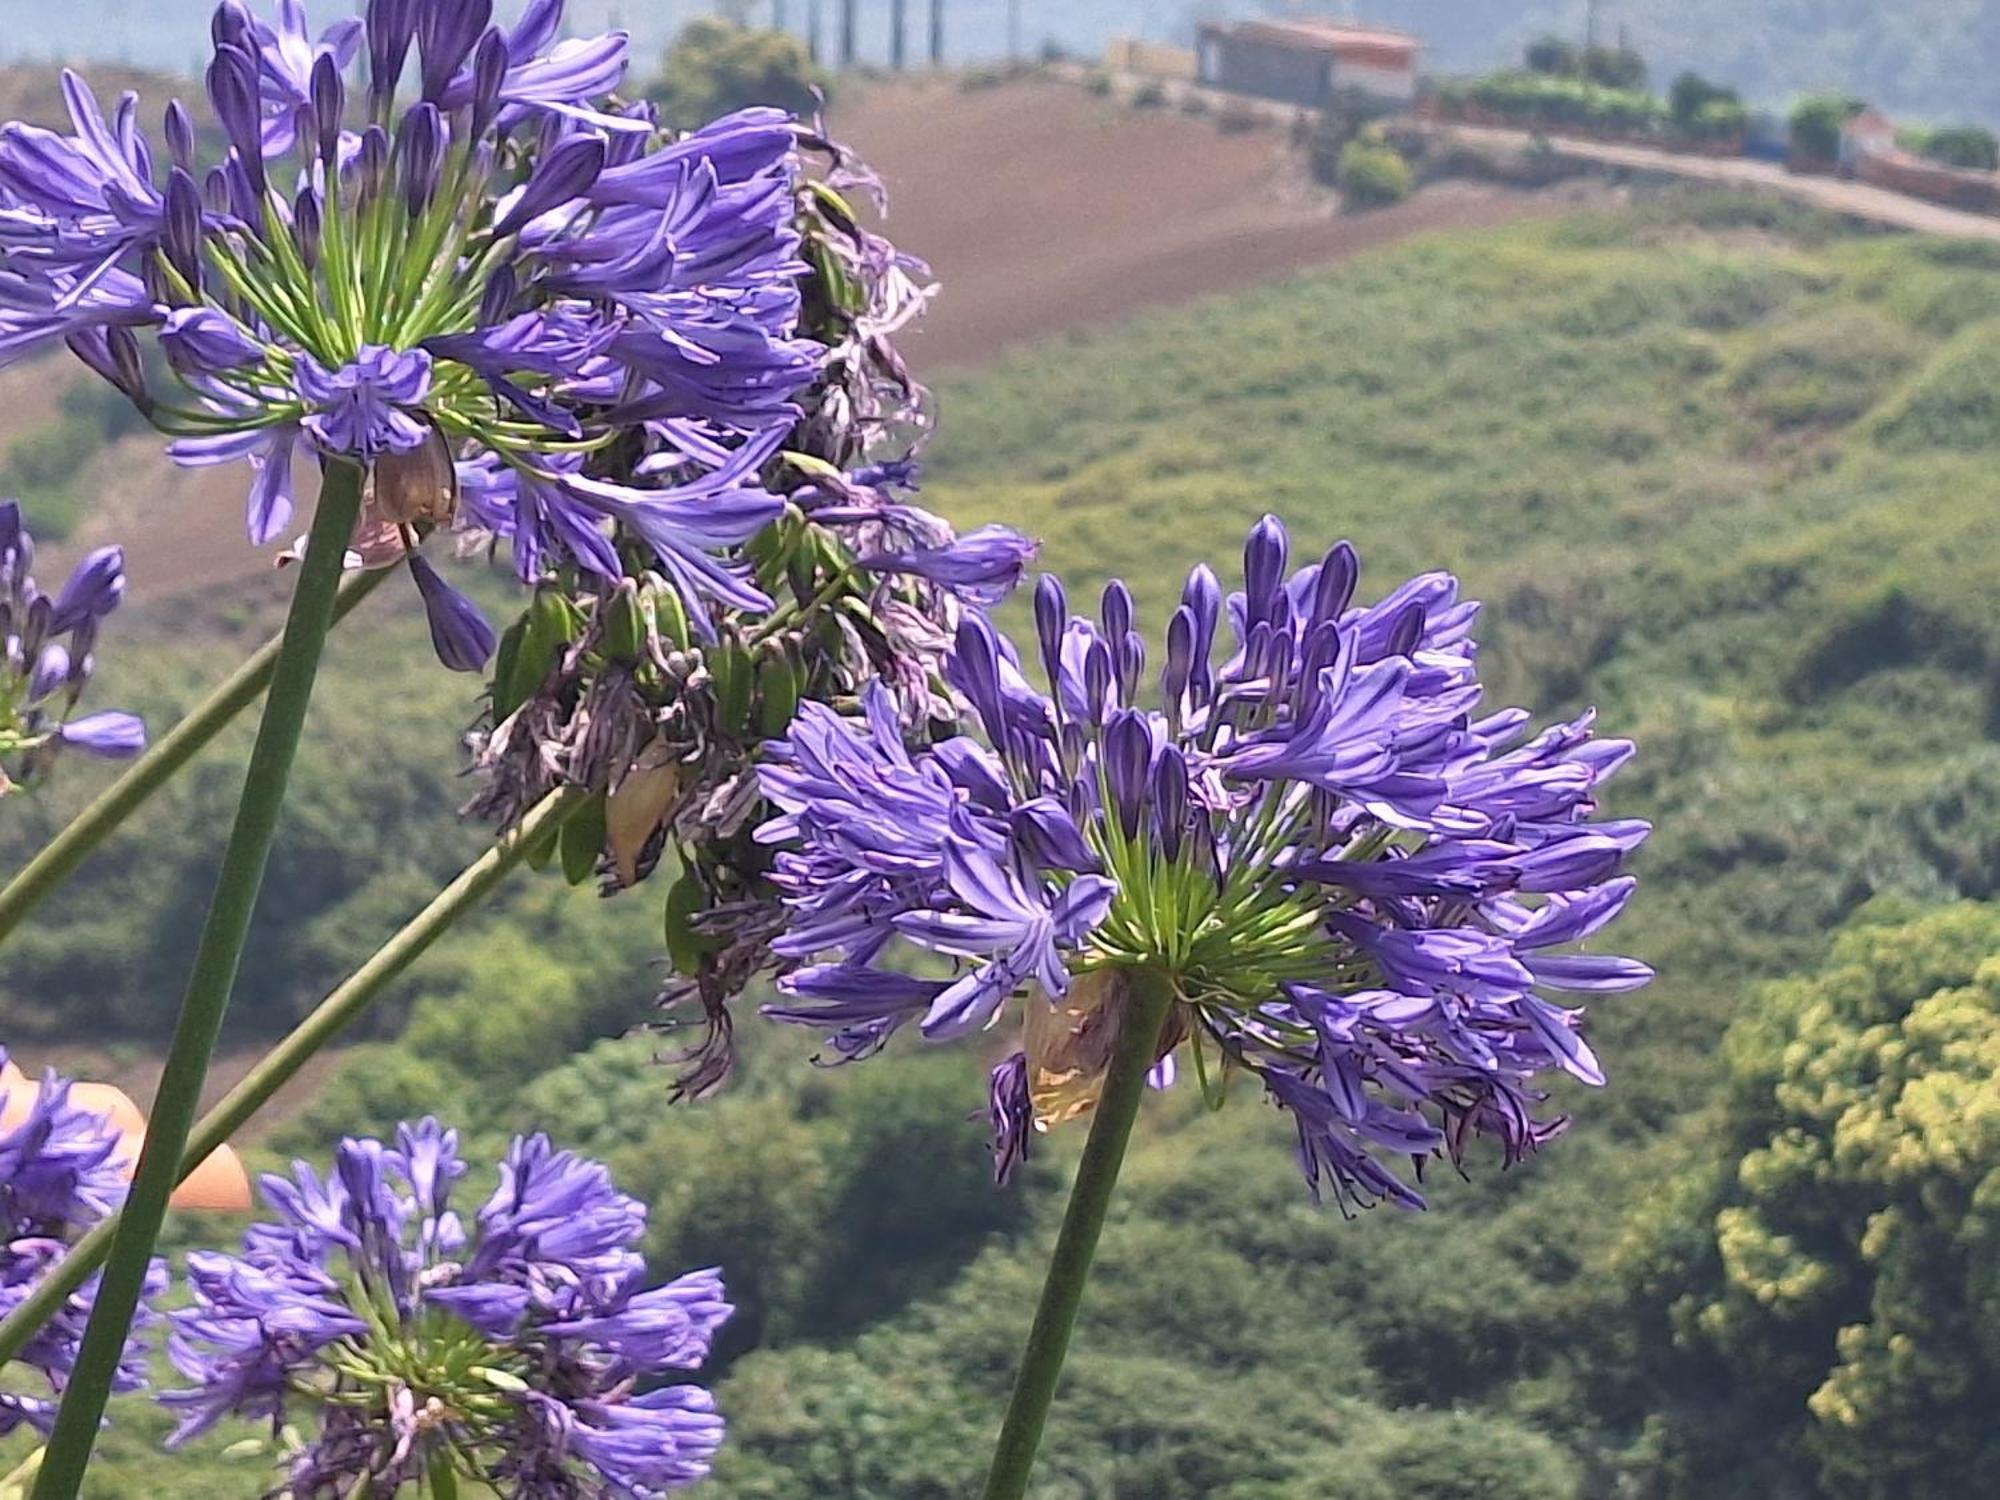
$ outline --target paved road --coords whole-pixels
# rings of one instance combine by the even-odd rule
[[[1869,184],[1828,176],[1792,173],[1779,164],[1739,157],[1712,157],[1672,152],[1649,147],[1551,135],[1546,138],[1560,153],[1632,170],[1663,173],[1693,180],[1768,190],[1805,203],[1896,228],[1926,233],[2000,240],[2000,218],[1954,209]],[[1496,146],[1522,145],[1532,138],[1527,132],[1440,122],[1431,129]]]
[[[1795,174],[1778,164],[1741,157],[1713,157],[1643,146],[1550,134],[1544,137],[1562,154],[1630,170],[1659,173],[1699,181],[1770,191],[1794,200],[1894,228],[1923,233],[2000,240],[2000,217],[1958,210],[1870,184],[1825,175]],[[1298,106],[1225,93],[1183,80],[1151,80],[1124,73],[1115,75],[1115,90],[1127,100],[1139,88],[1152,84],[1176,107],[1189,95],[1201,95],[1213,113],[1226,109],[1273,126],[1288,127],[1304,113]],[[1429,120],[1422,123],[1433,132],[1501,148],[1520,148],[1536,138],[1530,131]],[[1092,71],[1078,64],[1052,70],[1053,76],[1081,85]]]

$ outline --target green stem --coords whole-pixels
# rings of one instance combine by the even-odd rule
[[[449,1447],[441,1447],[431,1458],[428,1468],[429,1489],[433,1500],[459,1500],[459,1487],[451,1453]]]
[[[89,854],[265,690],[272,676],[283,637],[266,642],[110,785],[0,889],[0,941],[4,941],[37,904],[61,884]],[[349,577],[339,588],[332,619],[338,623],[387,576],[387,571],[370,570]]]
[[[363,474],[354,464],[334,460],[327,465],[256,740],[251,753],[237,810],[121,1222],[33,1492],[36,1500],[72,1500],[78,1492],[136,1309],[240,963],[335,605],[343,559],[360,508]]]
[[[1159,1038],[1174,997],[1169,977],[1152,970],[1128,969],[1124,1008],[1118,1036],[1044,1284],[1043,1291],[983,1492],[984,1500],[1022,1500],[1057,1387],[1096,1248],[1157,1049]]]
[[[176,1184],[234,1136],[306,1063],[355,1019],[461,917],[473,909],[525,858],[539,838],[565,821],[590,798],[581,790],[569,789],[551,794],[527,814],[511,832],[471,864],[358,969],[331,992],[196,1124],[181,1157]],[[8,1363],[103,1262],[120,1222],[115,1214],[100,1221],[74,1243],[66,1255],[0,1323],[0,1367]]]

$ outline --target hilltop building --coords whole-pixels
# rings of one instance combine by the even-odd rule
[[[1417,94],[1416,62],[1422,43],[1409,33],[1328,19],[1294,18],[1205,25],[1200,29],[1197,53],[1199,81],[1212,87],[1316,108],[1337,93],[1355,91],[1391,104],[1408,104]]]
[[[1899,152],[1896,126],[1892,120],[1877,110],[1869,107],[1849,118],[1841,130],[1837,165],[1844,174],[1852,175],[1857,171],[1863,159],[1873,155],[1891,155]]]

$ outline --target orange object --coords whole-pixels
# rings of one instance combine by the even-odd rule
[[[237,1154],[226,1143],[204,1160],[175,1191],[170,1201],[174,1207],[201,1211],[246,1212],[253,1206],[249,1178]],[[73,1082],[69,1098],[79,1108],[104,1118],[120,1138],[120,1165],[128,1181],[144,1143],[146,1128],[145,1116],[126,1093],[112,1085],[87,1082]],[[29,1080],[10,1060],[0,1065],[0,1130],[11,1129],[26,1119],[39,1093],[39,1084]]]

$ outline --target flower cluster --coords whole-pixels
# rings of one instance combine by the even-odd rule
[[[101,623],[120,603],[125,585],[122,551],[116,547],[99,548],[80,561],[54,597],[41,593],[30,573],[35,548],[16,500],[0,500],[0,707],[0,796],[30,777],[39,762],[59,747],[70,746],[105,757],[135,755],[146,744],[143,724],[133,715],[110,711],[72,717],[95,666],[95,646]]]
[[[169,1355],[191,1387],[161,1396],[181,1417],[170,1441],[178,1445],[231,1413],[283,1425],[290,1405],[304,1398],[318,1409],[318,1436],[290,1454],[285,1494],[304,1500],[393,1493],[404,1484],[465,1478],[511,1496],[545,1500],[613,1494],[642,1500],[700,1479],[722,1439],[723,1423],[705,1389],[685,1384],[640,1388],[657,1378],[700,1367],[731,1308],[712,1269],[649,1288],[638,1243],[646,1224],[644,1206],[616,1191],[603,1167],[555,1149],[543,1135],[516,1139],[500,1165],[499,1184],[468,1230],[449,1201],[464,1170],[455,1134],[429,1119],[399,1128],[395,1143],[345,1139],[325,1180],[304,1163],[261,1184],[276,1221],[251,1227],[240,1256],[195,1252],[187,1260],[192,1306],[170,1315]]]
[[[987,527],[964,537],[915,502],[916,452],[928,428],[927,393],[911,379],[892,339],[931,299],[927,268],[863,225],[845,193],[878,190],[839,145],[802,133],[801,150],[816,169],[798,179],[792,211],[804,273],[798,279],[801,336],[816,348],[816,379],[796,396],[797,414],[735,451],[735,463],[761,465],[761,486],[783,500],[783,513],[742,551],[763,608],[715,595],[696,613],[646,551],[623,549],[623,578],[572,569],[546,583],[496,656],[490,728],[477,740],[484,785],[473,809],[505,824],[564,784],[602,795],[602,821],[587,813],[564,835],[564,865],[573,880],[598,872],[612,890],[643,881],[671,847],[680,872],[667,898],[675,971],[661,998],[674,1021],[697,1006],[702,1038],[684,1049],[683,1089],[701,1093],[725,1077],[730,1059],[727,1003],[770,958],[768,944],[782,915],[765,880],[770,855],[750,834],[767,813],[751,765],[761,741],[784,730],[799,702],[852,703],[866,682],[886,683],[908,733],[924,737],[962,711],[943,676],[943,660],[962,613],[995,602],[1020,581],[1034,546],[1006,527]]]
[[[1002,1170],[1026,1152],[1028,1130],[1090,1107],[1129,980],[1142,971],[1170,983],[1175,1002],[1162,1038],[1162,1061],[1183,1048],[1208,1088],[1237,1068],[1251,1071],[1296,1124],[1307,1182],[1343,1205],[1423,1201],[1388,1165],[1441,1153],[1457,1162],[1472,1135],[1493,1135],[1511,1162],[1549,1138],[1563,1122],[1539,1116],[1546,1073],[1603,1081],[1574,1008],[1548,996],[1634,989],[1651,971],[1630,959],[1564,951],[1614,918],[1634,889],[1618,867],[1649,831],[1638,821],[1594,821],[1598,786],[1631,755],[1629,742],[1594,738],[1591,714],[1526,737],[1528,714],[1510,709],[1479,716],[1472,605],[1445,573],[1420,576],[1369,607],[1354,603],[1358,560],[1344,543],[1288,576],[1288,538],[1268,516],[1248,536],[1242,591],[1227,596],[1206,567],[1192,573],[1167,629],[1155,709],[1139,706],[1146,651],[1125,586],[1110,584],[1096,620],[1070,616],[1059,581],[1041,579],[1034,610],[1047,694],[1030,686],[1011,647],[977,614],[962,621],[946,672],[982,731],[911,755],[886,693],[870,689],[861,725],[811,703],[768,755],[763,790],[782,813],[764,826],[790,916],[774,948],[794,963],[776,1019],[827,1028],[837,1058],[867,1056],[910,1021],[935,1040],[990,1028],[1012,996],[1029,988],[1025,1049],[994,1071],[992,1109]],[[896,941],[949,958],[953,973],[908,973],[892,964]]]
[[[172,455],[185,465],[250,462],[249,535],[263,544],[290,523],[294,455],[355,464],[368,472],[367,501],[351,547],[368,566],[410,558],[446,664],[476,670],[493,651],[493,635],[475,611],[413,553],[425,532],[464,523],[507,539],[524,579],[564,564],[610,580],[624,573],[610,530],[629,540],[687,599],[760,609],[769,602],[722,553],[748,540],[782,509],[757,476],[819,369],[821,349],[800,336],[799,239],[792,222],[799,132],[781,112],[750,109],[683,136],[659,128],[649,108],[613,96],[627,63],[623,33],[558,42],[563,0],[530,0],[514,27],[493,26],[484,0],[369,0],[364,15],[313,33],[299,0],[281,0],[275,25],[226,0],[214,14],[207,94],[228,146],[217,166],[200,168],[192,114],[177,100],[165,108],[163,155],[148,142],[129,93],[108,114],[82,79],[65,74],[70,134],[14,123],[0,130],[0,364],[59,338],[173,438]],[[139,335],[158,345],[174,389],[154,390]]]
[[[63,1255],[72,1236],[112,1211],[126,1191],[118,1132],[103,1118],[73,1105],[69,1081],[47,1074],[38,1090],[31,1090],[0,1048],[0,1317],[10,1313],[28,1294],[36,1281]],[[18,1365],[39,1375],[52,1396],[37,1395],[11,1380],[0,1386],[0,1438],[24,1424],[46,1433],[55,1416],[56,1396],[67,1382],[92,1305],[94,1281],[67,1299],[19,1353]],[[128,1343],[113,1389],[130,1392],[145,1383],[144,1349],[136,1338]],[[166,1287],[166,1266],[157,1260],[150,1268],[145,1296],[156,1298]],[[155,1320],[144,1308],[136,1326],[143,1329]]]

